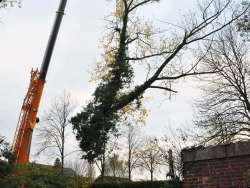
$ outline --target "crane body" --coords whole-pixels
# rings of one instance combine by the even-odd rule
[[[46,81],[46,77],[50,62],[53,51],[59,30],[62,20],[67,2],[67,0],[61,0],[59,7],[50,37],[47,46],[43,60],[40,70],[37,69],[35,70],[32,69],[31,74],[30,85],[29,83],[28,91],[24,99],[21,110],[16,131],[15,130],[15,135],[12,147],[12,151],[14,152],[15,156],[15,163],[20,164],[27,164],[29,161],[30,148],[32,139],[33,130],[35,127],[37,120],[37,114],[39,107],[44,87]]]

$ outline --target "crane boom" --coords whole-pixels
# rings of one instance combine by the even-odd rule
[[[42,95],[47,73],[55,44],[61,23],[64,13],[67,2],[67,0],[61,0],[60,3],[59,8],[57,12],[56,17],[50,37],[47,46],[43,60],[40,70],[36,69],[31,71],[31,77],[29,86],[28,91],[24,99],[22,106],[14,139],[12,147],[12,151],[14,152],[16,157],[15,162],[19,164],[27,164],[29,161],[29,156],[32,137],[33,130],[35,126],[37,119],[37,114],[39,107],[40,102]]]

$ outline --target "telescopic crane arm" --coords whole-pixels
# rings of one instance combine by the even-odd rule
[[[15,155],[15,162],[19,164],[27,164],[29,161],[30,148],[31,144],[33,130],[37,121],[37,114],[39,107],[40,102],[42,95],[47,73],[55,44],[61,23],[64,13],[67,2],[67,0],[61,0],[59,7],[50,37],[47,46],[43,60],[40,70],[36,69],[31,71],[31,77],[29,86],[28,91],[24,99],[22,106],[14,139],[12,149]]]

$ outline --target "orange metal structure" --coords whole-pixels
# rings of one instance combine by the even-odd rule
[[[12,151],[16,154],[15,162],[18,164],[27,164],[29,161],[30,148],[32,139],[32,133],[37,121],[37,114],[39,107],[40,102],[42,95],[47,73],[52,54],[61,23],[64,12],[66,6],[67,0],[61,0],[60,3],[59,10],[58,8],[56,19],[51,33],[45,53],[42,65],[39,72],[39,69],[33,70],[32,68],[31,74],[31,78],[29,87],[26,95],[23,102],[15,135],[14,140],[12,147]]]
[[[16,163],[21,164],[25,164],[29,162],[29,156],[32,137],[33,130],[35,126],[36,122],[37,114],[40,102],[45,81],[39,79],[39,71],[37,70],[33,71],[32,69],[31,74],[31,78],[30,83],[27,94],[26,95],[23,102],[20,115],[19,118],[18,124],[15,135],[13,148],[16,156]]]

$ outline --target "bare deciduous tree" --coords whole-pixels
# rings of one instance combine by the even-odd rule
[[[87,166],[86,173],[86,177],[88,177],[91,183],[93,182],[96,174],[95,175],[95,171],[94,164],[93,163],[89,163],[89,161]]]
[[[138,127],[134,126],[133,126],[129,124],[129,125],[126,126],[125,135],[124,135],[126,140],[127,154],[127,159],[128,177],[130,181],[132,178],[132,171],[137,167],[139,158],[138,153],[139,150],[142,145],[142,140],[140,136],[140,133]]]
[[[74,170],[75,174],[79,176],[84,176],[86,174],[88,163],[85,161],[81,159],[77,158],[74,159],[69,161],[66,161],[65,167],[66,166],[68,168],[72,168],[70,169]]]
[[[169,151],[171,148],[172,153],[173,167],[174,173],[171,172],[170,167],[168,172],[166,175],[172,176],[176,176],[180,178],[182,177],[182,166],[181,151],[185,148],[189,146],[192,146],[197,143],[196,138],[196,136],[193,131],[188,130],[184,129],[175,129],[173,130],[171,126],[170,127],[169,125],[167,134],[162,138],[161,146],[160,147],[162,151],[163,155],[163,159],[165,160],[164,164],[168,166],[169,164]]]
[[[120,35],[120,48],[116,49],[126,57],[117,63],[125,61],[124,64],[131,62],[148,62],[148,73],[145,82],[137,86],[130,93],[125,93],[118,98],[112,106],[113,109],[119,110],[143,94],[148,89],[158,89],[170,92],[176,92],[172,88],[174,81],[185,77],[202,74],[214,73],[214,71],[208,71],[200,70],[199,67],[202,62],[202,58],[198,58],[197,61],[192,62],[183,67],[181,60],[179,65],[175,60],[190,49],[193,43],[205,40],[211,40],[217,32],[231,24],[250,8],[248,7],[238,14],[228,12],[232,7],[233,5],[231,0],[220,0],[222,1],[212,0],[206,1],[206,3],[200,4],[200,14],[196,12],[196,16],[190,15],[185,18],[185,26],[169,24],[175,28],[168,28],[171,30],[175,31],[174,36],[165,35],[166,38],[173,38],[171,39],[167,39],[160,42],[160,46],[154,46],[153,41],[157,40],[157,36],[164,37],[158,33],[153,31],[147,23],[142,29],[142,31],[128,33],[130,32],[126,31],[130,28],[129,21],[134,18],[129,17],[133,11],[141,6],[153,2],[153,0],[145,0],[141,1],[129,0],[120,1],[122,8],[121,20],[123,21]],[[130,53],[125,50],[132,48],[133,50],[133,44],[139,49]],[[109,51],[108,53],[113,53],[113,51]],[[121,52],[124,48],[125,52]]]
[[[139,167],[149,172],[151,181],[155,180],[154,179],[154,174],[162,163],[162,154],[160,149],[159,148],[158,142],[157,138],[146,138],[144,145],[138,152],[139,160],[137,163]]]
[[[126,175],[126,169],[124,161],[121,159],[120,158],[118,154],[116,153],[115,153],[109,157],[106,163],[105,175],[107,176],[120,177],[125,177]]]
[[[72,178],[72,188],[76,188],[83,187],[83,185],[85,185],[91,182],[86,182],[86,179],[84,183],[83,182],[83,177],[85,177],[87,169],[88,163],[85,161],[78,158],[74,158],[76,159],[70,161],[66,161],[65,166],[66,168],[64,170],[64,175],[70,175]],[[73,172],[71,170],[72,168]]]
[[[210,51],[204,57],[204,61],[207,69],[216,71],[218,73],[212,77],[208,77],[206,80],[207,84],[207,88],[204,88],[205,94],[202,99],[197,102],[197,105],[199,112],[195,122],[200,127],[207,133],[206,142],[211,141],[217,143],[226,143],[234,141],[236,139],[250,138],[250,102],[249,98],[250,92],[249,85],[250,87],[250,75],[249,50],[249,45],[243,41],[239,34],[234,26],[232,26],[225,29],[217,35],[213,42],[210,44]]]
[[[36,153],[39,154],[49,149],[54,149],[52,150],[56,152],[54,153],[60,158],[62,165],[62,169],[64,166],[64,161],[65,157],[69,154],[65,154],[65,150],[66,134],[68,126],[70,125],[69,120],[70,117],[72,112],[73,112],[74,106],[70,97],[70,94],[64,92],[62,95],[56,98],[55,99],[51,105],[49,110],[45,113],[44,120],[44,124],[38,128],[39,151]]]

